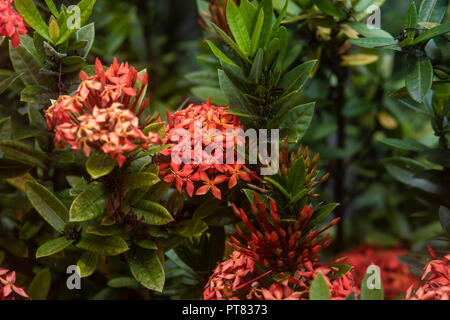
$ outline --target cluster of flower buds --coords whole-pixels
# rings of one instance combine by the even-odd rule
[[[203,299],[210,300],[309,300],[309,292],[312,282],[319,272],[321,272],[329,287],[331,299],[336,300],[340,300],[344,299],[353,291],[359,296],[359,289],[355,287],[351,272],[336,277],[337,268],[332,266],[321,266],[314,269],[312,263],[306,263],[304,271],[297,271],[295,276],[288,276],[280,281],[275,281],[270,278],[271,270],[263,272],[257,268],[253,259],[245,254],[238,251],[234,251],[229,259],[219,264],[210,278],[204,289]]]
[[[445,255],[442,259],[437,259],[436,255],[432,249],[428,247],[429,252],[432,260],[426,264],[422,278],[425,283],[417,288],[414,289],[414,284],[409,288],[406,295],[406,300],[450,300],[450,254]]]
[[[402,256],[407,254],[407,250],[399,248],[385,248],[374,245],[363,244],[363,245],[341,254],[339,256],[345,258],[345,263],[354,266],[353,273],[357,284],[360,286],[366,271],[369,266],[373,264],[378,266],[381,271],[381,280],[383,285],[385,297],[387,299],[393,299],[400,295],[405,293],[408,288],[413,284],[419,284],[419,278],[410,273],[409,268],[398,259],[398,256]]]
[[[77,91],[71,96],[65,95],[59,97],[45,113],[48,129],[55,131],[55,145],[64,147],[67,143],[74,150],[78,151],[82,150],[87,157],[90,153],[92,148],[100,150],[104,153],[109,154],[121,167],[126,159],[126,153],[134,150],[139,146],[146,150],[150,144],[159,144],[159,139],[156,133],[152,132],[145,134],[144,129],[150,122],[156,120],[148,117],[141,125],[139,119],[149,103],[149,99],[144,99],[145,91],[148,81],[148,74],[141,75],[127,63],[119,65],[116,58],[108,70],[104,70],[102,63],[97,58],[95,67],[96,75],[89,77],[84,71],[80,72],[80,84]]]
[[[26,34],[27,32],[23,18],[14,10],[13,5],[14,0],[0,0],[0,36],[5,36],[11,39],[13,47],[16,48],[20,45],[20,34]]]
[[[29,298],[27,294],[24,289],[15,285],[16,279],[16,275],[15,271],[8,271],[10,270],[0,268],[0,300],[15,300],[13,292],[25,298]]]
[[[162,156],[158,159],[160,174],[165,182],[172,183],[180,193],[184,188],[189,196],[206,194],[210,191],[216,199],[221,199],[222,195],[218,185],[225,183],[229,189],[233,188],[240,180],[249,181],[257,176],[242,164],[238,164],[235,146],[243,142],[238,133],[242,126],[236,116],[225,112],[230,108],[211,105],[209,98],[206,103],[199,105],[190,105],[185,109],[178,111],[173,114],[167,113],[168,124],[162,144],[173,144],[172,146],[160,152]],[[196,181],[199,186],[195,187]],[[175,153],[177,159],[173,158]]]
[[[205,21],[210,21],[220,28],[230,36],[232,35],[227,21],[226,14],[226,9],[228,0],[214,0],[214,2],[208,2],[209,13],[203,11],[199,20],[199,24],[203,30],[209,31],[208,23]]]
[[[266,214],[266,206],[264,202],[259,199],[256,193],[254,193],[254,199],[251,205],[251,211],[257,224],[257,228],[252,224],[244,210],[237,208],[233,203],[233,209],[235,213],[244,223],[250,235],[246,235],[237,224],[236,229],[241,241],[233,236],[228,244],[235,249],[251,257],[273,271],[288,272],[294,272],[303,268],[305,263],[311,262],[314,267],[319,266],[319,251],[324,248],[329,246],[332,241],[329,234],[324,232],[338,223],[339,218],[334,219],[330,224],[321,230],[313,230],[308,232],[308,224],[313,214],[313,206],[305,206],[301,211],[298,218],[295,222],[291,221],[282,221],[277,213],[277,209],[274,201],[270,199],[270,214]],[[270,222],[267,216],[270,216]]]

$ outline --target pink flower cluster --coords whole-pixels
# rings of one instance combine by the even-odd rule
[[[20,34],[26,34],[27,32],[23,18],[15,11],[12,4],[15,0],[0,0],[0,36],[5,36],[11,39],[13,47],[16,48],[20,45]]]
[[[25,298],[29,298],[27,294],[24,289],[15,285],[16,275],[15,271],[8,271],[10,270],[0,268],[0,300],[15,300],[13,293],[15,293]]]
[[[55,144],[63,147],[67,144],[74,150],[78,151],[82,150],[86,156],[89,156],[92,148],[100,150],[104,153],[109,154],[121,167],[126,159],[126,153],[132,151],[140,146],[144,149],[148,148],[149,144],[156,144],[160,142],[156,133],[150,132],[146,135],[143,131],[146,121],[140,126],[139,119],[150,100],[143,98],[148,80],[148,74],[140,75],[133,67],[129,67],[127,63],[119,65],[116,59],[106,72],[98,58],[95,67],[96,75],[89,77],[81,70],[80,75],[81,83],[73,96],[64,95],[59,97],[45,113],[48,129],[55,129]]]
[[[425,282],[420,286],[415,289],[413,284],[408,290],[406,296],[406,300],[450,300],[450,254],[445,255],[442,259],[438,259],[432,249],[428,246],[428,250],[432,259],[424,268],[424,272],[421,279]]]

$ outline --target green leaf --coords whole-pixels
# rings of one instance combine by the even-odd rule
[[[353,291],[349,293],[345,299],[346,300],[357,300],[357,296],[355,291],[353,289]]]
[[[360,300],[384,300],[384,294],[383,285],[381,279],[380,270],[376,265],[372,265],[368,267],[361,284]]]
[[[412,2],[409,8],[405,18],[404,29],[406,30],[407,38],[404,40],[407,45],[413,44],[414,42],[414,37],[416,32],[415,28],[418,22],[417,12],[417,8],[416,7],[415,2]]]
[[[247,108],[248,103],[247,99],[243,96],[227,76],[224,71],[219,69],[218,74],[220,86],[230,104],[232,111],[241,112],[239,113],[248,114],[249,112]]]
[[[136,173],[132,173],[128,175],[127,180],[127,189],[130,190],[150,187],[160,181],[159,177],[155,174],[148,172],[138,172]]]
[[[21,98],[20,98],[22,102],[28,102],[28,103],[44,105],[46,106],[51,105],[51,99],[56,98],[54,94],[51,90],[43,86],[33,85],[31,86],[27,86],[22,90],[21,94]]]
[[[155,241],[150,239],[140,239],[138,240],[134,240],[135,244],[144,249],[155,250],[159,249]]]
[[[331,300],[331,296],[329,288],[327,283],[322,273],[320,272],[319,272],[311,284],[309,294],[309,299],[312,300]]]
[[[54,2],[52,1],[54,0],[45,0],[46,3],[48,7],[53,15],[53,17],[54,15],[57,19],[59,15],[59,13]]]
[[[373,4],[374,0],[360,0],[353,8],[356,13],[359,13],[365,10],[371,5]]]
[[[290,170],[287,182],[287,189],[291,194],[292,195],[296,195],[302,188],[305,182],[306,176],[306,172],[304,160],[301,156],[300,158],[295,161]]]
[[[43,218],[46,221],[56,230],[61,233],[63,233],[66,221],[68,221],[68,210],[61,201],[43,186],[37,183],[33,182],[26,182],[26,194],[30,202],[35,209]]]
[[[17,177],[22,175],[28,172],[33,168],[23,163],[22,163],[7,159],[0,159],[0,179],[5,179]]]
[[[251,55],[254,55],[258,49],[258,45],[260,38],[263,25],[264,21],[264,14],[263,10],[260,10],[253,33],[251,37],[251,49],[250,51]]]
[[[412,159],[401,157],[395,157],[393,158],[387,158],[382,161],[386,169],[394,178],[403,183],[414,187],[415,182],[417,182],[413,176],[417,173],[423,171],[427,169],[427,167],[419,162]]]
[[[331,16],[340,17],[338,18],[343,18],[345,15],[344,11],[333,2],[334,1],[328,0],[314,0],[315,5],[323,12]]]
[[[27,23],[33,29],[40,35],[48,41],[50,41],[50,39],[48,27],[42,18],[36,6],[32,0],[15,0],[14,4],[17,10]]]
[[[269,38],[272,27],[274,13],[273,12],[272,0],[262,0],[261,4],[260,2],[261,9],[264,13],[264,21],[260,35],[260,38],[258,43],[258,47],[260,48],[264,48],[266,44],[270,39]]]
[[[88,251],[85,251],[81,256],[77,262],[77,266],[79,267],[80,271],[80,276],[83,277],[88,277],[94,273],[97,267],[98,262],[99,258],[99,254],[97,253],[92,252]]]
[[[233,1],[228,1],[226,9],[226,16],[229,27],[237,44],[246,56],[248,56],[250,52],[251,43],[249,33],[245,21],[236,5]]]
[[[265,180],[271,184],[279,191],[289,200],[292,198],[288,191],[280,184],[276,181],[275,180],[268,177],[264,177],[264,181]]]
[[[288,116],[281,126],[281,136],[285,136],[288,135],[289,141],[296,142],[300,140],[304,135],[308,129],[312,120],[314,113],[315,102],[301,105],[295,107],[288,112]]]
[[[250,62],[245,54],[239,47],[234,40],[229,37],[226,32],[225,32],[219,27],[213,23],[211,23],[218,34],[230,47],[234,49],[237,54],[247,63],[250,64]]]
[[[418,21],[420,22],[424,22],[441,23],[446,13],[448,5],[448,0],[423,0],[419,8]]]
[[[7,117],[0,120],[0,141],[5,140],[10,140],[12,136],[12,126],[11,117]]]
[[[84,234],[76,245],[76,247],[96,253],[107,256],[114,256],[118,255],[130,249],[125,241],[125,240],[118,236],[103,237],[90,234]]]
[[[414,40],[414,45],[428,40],[434,38],[438,37],[438,36],[446,34],[450,32],[450,22],[448,23],[442,24],[440,25],[425,31]]]
[[[373,48],[382,47],[385,49],[392,49],[394,50],[401,51],[401,49],[398,45],[398,41],[395,39],[391,38],[387,38],[381,37],[383,38],[375,37],[372,37],[368,38],[350,39],[349,42],[357,46],[365,48]]]
[[[139,284],[135,279],[130,277],[123,276],[121,277],[116,277],[108,281],[107,285],[113,288],[138,288]]]
[[[108,197],[105,189],[102,184],[95,184],[97,185],[92,185],[92,187],[78,195],[73,202],[70,208],[69,212],[70,222],[81,222],[90,220],[95,218],[102,214],[105,210]]]
[[[80,10],[80,26],[84,26],[88,20],[91,15],[93,8],[95,4],[96,0],[81,0],[77,5]],[[59,45],[65,42],[76,30],[75,28],[71,29],[70,30],[67,26],[67,22],[65,21],[62,26],[61,29],[61,35],[60,39],[57,43],[56,45]],[[74,14],[73,12],[72,15]]]
[[[73,240],[68,239],[64,236],[46,242],[39,247],[36,252],[36,258],[40,258],[52,255],[63,250],[75,241]]]
[[[439,216],[441,224],[443,229],[447,234],[448,235],[450,235],[450,211],[447,207],[443,206],[440,206],[439,211]]]
[[[428,149],[428,147],[420,143],[415,141],[416,140],[404,139],[405,140],[390,138],[385,138],[380,140],[380,142],[396,149],[408,151],[424,151]]]
[[[331,266],[333,269],[335,268],[339,269],[333,273],[333,277],[336,279],[338,279],[349,272],[353,269],[353,267],[352,265],[342,264],[335,264]]]
[[[17,141],[11,141],[5,140],[0,142],[0,150],[4,152],[6,158],[15,160],[22,163],[32,166],[38,166],[44,168],[45,154],[39,151],[32,149],[25,144]]]
[[[286,89],[287,93],[292,91],[301,89],[306,82],[308,78],[309,78],[314,67],[318,60],[312,60],[304,63],[298,66],[289,72],[284,76],[280,82],[280,86]]]
[[[217,47],[212,41],[208,40],[207,39],[207,43],[213,53],[219,60],[224,62],[235,67],[240,68]]]
[[[86,58],[92,48],[94,42],[95,36],[95,27],[94,23],[90,23],[76,31],[75,35],[76,39],[77,42],[82,41],[88,41],[86,46],[82,49],[78,50],[80,54],[81,57]]]
[[[133,207],[133,211],[135,215],[136,215],[138,219],[143,219],[144,223],[152,225],[164,225],[170,222],[174,221],[172,217],[166,208],[155,202],[150,201],[146,200],[139,200]]]
[[[354,30],[363,36],[367,38],[386,38],[393,39],[393,36],[389,33],[388,32],[381,29],[375,28],[370,28],[367,24],[359,22],[349,22],[348,25]]]
[[[38,273],[33,279],[30,284],[27,291],[28,294],[32,300],[46,300],[50,290],[51,282],[51,273],[49,268],[45,268]]]
[[[239,9],[243,18],[246,23],[248,32],[249,31],[250,33],[252,30],[254,19],[257,9],[252,3],[247,0],[241,0]]]
[[[408,72],[405,81],[405,83],[409,93],[414,100],[418,102],[422,102],[425,96],[429,91],[431,89],[433,76],[433,67],[429,59],[420,60],[412,56],[407,56],[407,68]]]
[[[259,83],[259,79],[261,78],[263,70],[264,52],[262,49],[259,49],[257,54],[252,65],[249,76],[249,80],[253,83]]]
[[[108,155],[104,153],[99,151],[94,151],[90,156],[86,162],[86,169],[93,179],[97,179],[110,173],[114,168],[117,162]]]
[[[209,98],[211,98],[211,103],[225,106],[229,105],[229,103],[226,97],[220,88],[205,86],[198,86],[191,89],[193,95],[199,98],[204,101],[205,101]]]
[[[326,205],[325,205],[315,210],[309,223],[308,224],[308,229],[313,228],[319,225],[322,221],[326,219],[331,212],[340,204],[336,203],[331,203]]]
[[[23,75],[24,74],[14,74],[9,77],[1,82],[0,83],[0,94],[1,94],[7,90],[15,81]]]
[[[20,35],[21,41],[19,46],[14,49],[10,43],[9,54],[13,66],[16,73],[22,75],[21,78],[23,82],[27,85],[42,85],[45,81],[45,77],[40,74],[39,70],[44,67],[44,65],[41,57],[35,48],[33,38],[27,35]]]
[[[164,285],[165,279],[165,275],[162,263],[161,262],[158,257],[157,252],[153,250],[136,249],[126,254],[126,258],[127,260],[132,274],[137,281],[146,288],[154,291],[162,292]]]

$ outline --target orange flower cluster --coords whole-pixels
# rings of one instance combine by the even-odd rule
[[[28,296],[24,289],[15,285],[16,275],[15,271],[8,271],[10,270],[0,268],[0,300],[15,300],[13,293],[15,293],[23,297],[28,298]]]
[[[144,134],[143,129],[148,123],[148,118],[140,126],[139,119],[149,103],[149,99],[144,99],[145,91],[148,81],[148,74],[141,75],[133,68],[123,63],[119,65],[116,58],[108,70],[104,70],[101,62],[97,58],[95,67],[96,75],[89,77],[85,72],[81,71],[80,76],[81,83],[73,96],[64,95],[59,97],[45,113],[48,129],[55,129],[55,145],[64,147],[67,143],[74,150],[78,151],[82,150],[86,156],[89,156],[92,148],[100,150],[104,153],[109,154],[121,167],[126,159],[125,154],[140,146],[144,149],[148,149],[149,144],[157,144],[159,139],[156,133],[151,132]]]
[[[277,209],[274,201],[270,199],[270,213],[271,223],[268,219],[264,202],[258,199],[258,196],[254,192],[254,200],[251,206],[251,211],[258,225],[257,228],[252,224],[244,211],[233,205],[233,209],[235,213],[244,223],[250,233],[250,237],[242,231],[238,225],[234,226],[242,242],[235,237],[231,237],[232,242],[227,243],[233,248],[253,258],[268,268],[275,271],[289,271],[293,272],[303,268],[305,263],[311,262],[315,268],[320,265],[318,252],[322,249],[329,246],[332,241],[328,234],[322,234],[328,229],[337,224],[340,219],[336,218],[326,227],[320,231],[316,230],[307,233],[306,227],[312,216],[313,212],[312,206],[305,206],[299,215],[299,219],[294,223],[288,224],[281,220],[277,213]]]
[[[13,47],[16,48],[20,45],[20,34],[26,34],[27,32],[23,18],[15,11],[12,4],[15,0],[0,0],[0,36],[5,36],[11,39]]]
[[[209,100],[201,105],[190,105],[185,109],[178,111],[173,114],[167,111],[168,124],[162,144],[175,144],[160,152],[164,156],[158,159],[160,171],[164,181],[172,183],[180,193],[184,188],[189,196],[206,194],[210,191],[215,198],[221,199],[222,195],[219,185],[226,183],[229,189],[234,188],[239,180],[248,181],[253,180],[254,174],[249,169],[233,160],[231,164],[227,164],[227,155],[233,155],[233,159],[236,159],[235,145],[243,142],[236,134],[242,127],[237,117],[225,112],[230,108],[211,105]],[[173,160],[173,154],[179,154],[179,161]],[[195,182],[203,183],[196,190]]]
[[[354,267],[354,275],[356,283],[360,286],[367,269],[371,264],[377,265],[381,271],[381,280],[383,285],[385,297],[387,299],[393,299],[398,296],[405,293],[409,286],[420,283],[417,277],[410,273],[409,268],[398,259],[398,256],[405,255],[407,254],[407,250],[396,248],[383,248],[379,246],[364,244],[347,252],[340,254],[340,257],[344,257],[346,258],[345,262]]]
[[[296,276],[290,276],[280,281],[268,280],[270,271],[261,274],[255,265],[255,261],[250,257],[238,251],[234,251],[229,259],[219,264],[204,289],[203,300],[210,300],[309,300],[309,289],[313,280],[320,271],[323,275],[330,289],[330,295],[333,300],[342,300],[353,291],[359,296],[359,289],[355,287],[352,275],[350,272],[341,276],[340,278],[335,277],[336,268],[323,266],[313,269],[311,263],[305,264],[305,271],[297,271]]]
[[[450,294],[450,254],[445,255],[441,260],[437,259],[433,250],[429,246],[428,250],[433,261],[428,262],[424,268],[424,272],[421,279],[426,281],[424,284],[415,289],[413,284],[407,291],[406,300],[449,300]]]

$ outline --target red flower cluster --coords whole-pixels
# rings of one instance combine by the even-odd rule
[[[132,151],[139,146],[146,150],[150,143],[155,144],[160,142],[156,133],[150,132],[146,135],[143,130],[148,123],[148,117],[141,126],[138,121],[150,101],[143,98],[148,81],[148,74],[140,75],[134,67],[129,67],[127,63],[119,65],[116,59],[106,72],[98,58],[95,66],[96,75],[89,77],[85,72],[81,71],[80,76],[81,83],[73,96],[62,95],[45,113],[48,129],[55,129],[55,144],[64,147],[67,143],[74,150],[78,151],[82,149],[85,155],[89,156],[92,148],[101,150],[104,154],[108,154],[122,166],[126,159],[125,153]]]
[[[445,255],[442,259],[438,260],[433,250],[429,246],[428,249],[430,255],[433,260],[427,263],[424,268],[424,272],[421,279],[426,281],[425,283],[414,290],[413,284],[407,291],[406,300],[449,300],[450,294],[450,254]]]
[[[257,194],[254,192],[254,200],[251,206],[251,212],[259,226],[256,227],[252,224],[244,211],[233,205],[233,209],[235,213],[244,223],[250,233],[250,237],[242,231],[238,225],[234,226],[242,242],[235,237],[231,237],[232,242],[227,243],[233,248],[253,258],[268,268],[275,271],[289,271],[293,272],[303,268],[305,263],[311,262],[315,268],[320,265],[318,252],[322,249],[329,246],[332,241],[328,234],[322,234],[328,229],[337,224],[340,219],[336,218],[326,227],[320,231],[316,230],[307,233],[306,227],[312,216],[313,212],[312,206],[305,206],[299,215],[299,219],[294,223],[287,223],[281,220],[277,213],[277,209],[274,201],[270,199],[270,213],[271,223],[268,219],[264,202],[259,200]]]
[[[0,36],[5,36],[10,38],[12,42],[13,47],[16,48],[18,47],[21,41],[19,35],[22,34],[26,34],[27,32],[23,18],[14,10],[12,4],[15,0],[0,0]]]
[[[360,286],[367,269],[371,264],[377,265],[381,271],[381,279],[383,286],[386,299],[393,299],[398,296],[405,293],[409,286],[419,283],[419,279],[409,272],[409,268],[400,261],[398,257],[407,253],[407,250],[396,248],[383,248],[378,246],[365,244],[342,254],[339,256],[346,258],[345,262],[354,267],[354,275],[356,283]]]
[[[209,98],[207,102],[200,105],[190,105],[185,109],[178,111],[173,114],[167,113],[168,124],[163,144],[175,144],[160,153],[165,157],[160,157],[159,162],[160,174],[165,182],[172,183],[180,193],[184,188],[189,196],[206,194],[210,191],[216,199],[221,199],[221,191],[218,186],[226,182],[228,189],[233,188],[239,180],[250,181],[255,175],[242,164],[233,163],[227,165],[226,156],[232,154],[234,160],[236,153],[235,146],[243,142],[236,134],[242,127],[237,117],[225,112],[230,108],[211,105]],[[204,183],[195,190],[195,182]],[[179,159],[173,159],[173,154],[179,154]]]
[[[0,268],[0,300],[15,300],[14,295],[11,293],[16,293],[21,296],[27,298],[29,298],[27,294],[24,289],[15,285],[16,277],[15,271],[13,271],[9,272],[9,270]]]
[[[309,300],[309,289],[312,282],[319,272],[323,274],[330,290],[330,295],[333,300],[342,300],[353,291],[359,296],[359,289],[355,287],[351,272],[343,275],[339,278],[335,277],[336,268],[323,266],[313,269],[311,263],[305,263],[305,271],[297,271],[295,276],[290,276],[280,281],[268,280],[271,271],[262,273],[256,268],[254,259],[238,251],[234,251],[229,259],[219,264],[204,289],[203,300],[238,300],[242,299],[251,300]]]

